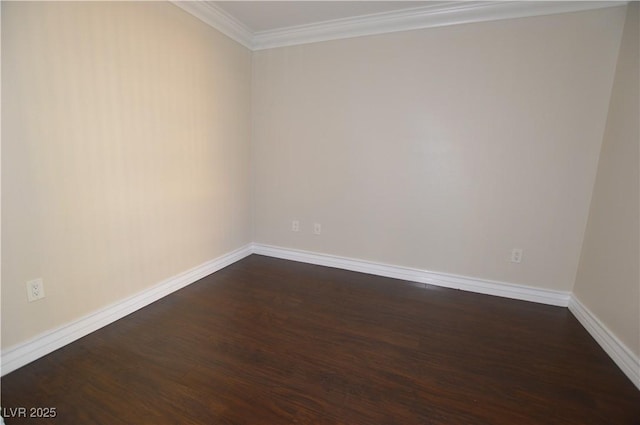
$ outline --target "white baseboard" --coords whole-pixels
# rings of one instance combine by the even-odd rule
[[[409,281],[485,294],[564,307],[568,306],[571,293],[569,292],[538,288],[508,283],[448,274],[398,266],[311,252],[284,248],[260,244],[253,244],[253,253],[278,258],[313,264],[359,272]]]
[[[25,342],[2,351],[1,358],[1,372],[2,376],[15,370],[66,345],[142,308],[231,264],[244,258],[252,253],[252,247],[250,244],[167,279],[148,289],[92,313],[72,322],[37,336]]]
[[[250,244],[170,278],[142,292],[120,301],[58,328],[44,333],[25,342],[1,351],[1,376],[9,373],[162,298],[254,253],[272,257],[342,269],[426,284],[558,306],[567,307],[627,376],[640,390],[640,360],[594,315],[574,296],[568,292],[537,288],[527,286],[429,271],[299,250],[290,249],[260,244]]]
[[[575,295],[572,295],[568,308],[575,317],[632,382],[640,391],[640,358],[636,355],[621,341],[583,304],[579,301]]]

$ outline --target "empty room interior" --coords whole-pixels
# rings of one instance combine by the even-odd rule
[[[640,10],[638,2],[464,2],[452,1],[242,2],[188,1],[38,2],[1,1],[1,423],[11,424],[546,424],[640,424]]]

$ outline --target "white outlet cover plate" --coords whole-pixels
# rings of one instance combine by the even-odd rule
[[[27,282],[27,291],[28,301],[31,302],[41,299],[45,297],[43,279],[39,278],[40,279],[35,279]]]
[[[519,249],[515,248],[512,250],[511,257],[511,262],[514,263],[521,263],[523,255],[523,249]]]

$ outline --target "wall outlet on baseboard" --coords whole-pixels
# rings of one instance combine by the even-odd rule
[[[291,230],[294,232],[299,232],[300,230],[300,223],[298,220],[294,220],[292,221]]]
[[[319,235],[320,235],[322,230],[321,225],[320,223],[314,223],[314,234]]]
[[[513,248],[511,254],[511,262],[514,263],[521,263],[523,255],[523,249]]]
[[[28,301],[31,302],[41,299],[45,297],[44,286],[43,279],[39,278],[27,282],[27,289]]]

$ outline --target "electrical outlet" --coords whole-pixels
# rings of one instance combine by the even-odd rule
[[[521,263],[523,255],[523,250],[514,248],[511,253],[511,262],[514,263]]]
[[[292,223],[291,230],[294,232],[299,232],[300,230],[300,224],[298,220],[293,220]]]
[[[317,223],[314,223],[314,234],[319,235],[321,234],[321,224]]]
[[[28,302],[32,302],[45,297],[44,286],[43,280],[41,278],[33,280],[27,282],[27,288]]]

